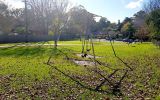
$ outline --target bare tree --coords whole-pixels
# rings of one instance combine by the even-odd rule
[[[54,2],[54,7],[55,7],[53,16],[52,21],[52,26],[51,24],[50,28],[54,34],[54,47],[57,48],[57,43],[59,40],[60,36],[62,32],[66,26],[68,21],[69,21],[69,16],[67,12],[69,8],[69,1],[67,0],[56,0],[52,1]]]
[[[29,27],[30,30],[37,32],[40,34],[48,34],[49,26],[51,23],[53,16],[54,10],[55,12],[55,8],[54,4],[55,6],[54,0],[27,0],[28,8],[28,15],[30,20],[28,21],[30,22]]]
[[[68,14],[67,12],[69,8],[69,1],[67,0],[28,0],[29,10],[31,15],[30,16],[32,20],[30,20],[30,29],[33,30],[37,31],[42,34],[48,34],[50,29],[54,34],[54,37],[55,47],[57,47],[57,43],[59,39],[60,35],[62,32],[68,21]]]
[[[8,8],[8,5],[6,4],[4,3],[6,2],[0,1],[0,30],[1,30],[6,33],[8,33],[12,30],[13,26],[13,17],[12,17]]]
[[[155,10],[160,9],[160,0],[149,0],[148,2],[144,4],[144,9],[146,13],[149,13]]]
[[[24,9],[22,8],[18,8],[20,9],[17,8],[15,9],[11,9],[11,11],[10,11],[12,16],[16,19],[18,19],[23,16],[24,12]]]
[[[141,40],[141,42],[142,44],[143,40],[149,39],[149,31],[147,26],[145,22],[145,19],[147,15],[146,15],[145,11],[141,11],[137,12],[134,16],[133,24],[136,30],[137,30],[135,34],[136,37]]]
[[[4,2],[0,0],[0,15],[4,15],[6,11],[8,8],[8,7]]]

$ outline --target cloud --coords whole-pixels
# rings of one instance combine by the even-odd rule
[[[126,5],[125,7],[130,9],[134,9],[140,7],[141,6],[141,2],[143,2],[143,0],[135,0],[137,1],[133,1]]]

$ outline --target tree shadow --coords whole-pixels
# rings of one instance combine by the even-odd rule
[[[3,57],[8,56],[12,56],[16,57],[25,56],[32,56],[33,57],[38,56],[46,52],[46,49],[41,47],[32,47],[23,46],[19,47],[9,48],[4,49],[0,49],[0,56],[5,56]]]

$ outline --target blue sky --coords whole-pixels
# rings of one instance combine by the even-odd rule
[[[119,20],[123,21],[125,17],[132,17],[134,13],[135,13],[142,9],[143,3],[148,0],[69,0],[71,1],[73,5],[79,5],[79,4],[84,6],[89,12],[105,17],[112,22],[118,22],[118,20]],[[15,7],[19,8],[24,7],[23,3],[21,1],[23,0],[5,0],[10,4],[11,4]]]
[[[121,21],[126,17],[132,17],[134,14],[135,13],[142,9],[144,1],[147,1],[145,0],[70,0],[77,3],[75,4],[80,4],[84,6],[88,11],[105,17],[111,21],[112,22],[118,22],[118,20],[122,20]]]

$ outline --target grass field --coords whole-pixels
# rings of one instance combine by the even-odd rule
[[[61,41],[60,44],[71,44],[73,45],[60,45],[57,49],[53,49],[53,46],[45,46],[41,43],[42,45],[32,47],[28,46],[23,46],[8,48],[0,48],[0,99],[38,99],[54,99],[58,100],[65,99],[70,100],[74,99],[91,100],[89,99],[101,100],[110,98],[119,100],[120,98],[125,100],[136,99],[140,100],[144,98],[150,100],[156,99],[159,100],[160,98],[160,50],[151,43],[135,44],[129,45],[120,42],[116,42],[113,44],[117,55],[126,63],[134,69],[128,73],[122,82],[120,89],[121,95],[117,95],[113,94],[112,89],[108,86],[107,82],[103,84],[100,88],[101,91],[95,91],[94,88],[101,83],[105,79],[100,75],[93,70],[98,70],[103,76],[107,76],[114,72],[109,68],[119,69],[123,69],[127,67],[118,59],[114,55],[111,47],[109,42],[95,42],[95,55],[100,57],[96,59],[109,67],[98,65],[96,67],[92,66],[81,66],[77,65],[70,59],[83,60],[90,60],[90,59],[79,57],[75,55],[81,53],[81,42],[77,41]],[[125,72],[123,70],[119,70],[114,76],[110,78],[112,81],[114,83],[122,77]],[[10,46],[15,44],[1,44],[0,47],[5,45]],[[53,44],[50,41],[49,44]],[[74,44],[79,44],[75,46]],[[92,52],[89,53],[92,55]],[[48,62],[49,57],[50,61]]]

